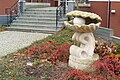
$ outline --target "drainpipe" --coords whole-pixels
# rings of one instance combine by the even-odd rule
[[[31,0],[31,4],[33,1],[34,0]]]
[[[107,17],[107,28],[110,28],[110,9],[111,5],[110,4],[110,0],[108,0],[108,4]]]

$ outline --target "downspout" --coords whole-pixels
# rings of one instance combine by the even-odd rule
[[[31,0],[31,4],[33,1],[34,0]]]
[[[110,28],[110,9],[111,7],[110,0],[108,0],[108,4],[107,17],[107,28]]]

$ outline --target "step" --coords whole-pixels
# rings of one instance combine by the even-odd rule
[[[25,11],[29,11],[27,12],[31,11],[42,12],[56,12],[56,9],[51,10],[53,9],[49,10],[51,9],[46,10],[48,9],[28,9]]]
[[[38,24],[26,23],[12,23],[11,26],[20,26],[25,27],[23,26],[34,27],[38,27],[41,28],[39,27],[44,28],[56,28],[56,24],[50,24],[52,25],[48,24]],[[59,28],[60,28],[60,27],[59,26]]]
[[[32,8],[27,8],[25,12],[19,17],[15,18],[17,19],[12,22],[14,23],[11,23],[10,27],[7,27],[8,30],[12,30],[15,31],[13,30],[19,31],[32,32],[36,32],[49,33],[53,33],[61,29],[63,24],[63,19],[60,19],[59,24],[58,22],[58,26],[56,29],[56,7],[46,7],[42,8],[38,7],[33,7],[34,5],[32,4]],[[38,4],[36,5],[38,6]]]
[[[45,21],[56,21],[56,17],[52,18],[46,17],[30,17],[24,16],[26,17],[22,16],[20,17],[16,17],[16,20],[32,20]],[[65,19],[66,18],[62,19],[59,19],[59,21],[64,21]]]
[[[49,18],[56,18],[56,16],[54,15],[47,15],[47,16],[43,14],[44,15],[37,15],[34,14],[30,15],[23,15],[19,17],[38,17],[36,18],[40,17],[41,19],[41,17],[46,18],[44,17]]]
[[[52,13],[56,13],[56,10],[27,10],[23,13],[34,13],[32,12],[39,13],[49,13],[47,14],[51,13],[50,14]]]
[[[37,17],[17,17],[16,20],[18,19],[21,20],[33,20],[44,21],[44,20],[47,21],[55,21],[57,19],[55,18],[49,18],[41,17],[43,18]]]
[[[48,14],[50,15],[46,14],[35,14],[25,13],[23,14],[19,17],[24,16],[31,16],[35,17],[44,16],[46,17],[55,16],[56,18],[56,14]]]
[[[18,27],[7,27],[7,30],[13,31],[17,31],[30,32],[34,32],[47,33],[54,33],[62,29],[56,29],[58,30],[54,29],[50,29],[44,28],[40,28],[28,27],[24,27],[20,26]]]
[[[56,14],[56,10],[55,12],[46,12],[42,11],[44,12],[40,11],[26,11],[22,14],[26,13],[24,14]]]
[[[46,7],[50,7],[50,3],[30,3],[26,2],[26,9],[33,8],[41,8]]]
[[[46,7],[44,8],[30,8],[25,10],[56,10],[58,8],[56,7]]]
[[[15,23],[22,23],[20,24],[24,23],[28,23],[31,24],[29,23],[36,24],[51,24],[49,25],[53,24],[56,24],[56,21],[41,21],[29,20],[16,20],[12,22]],[[61,24],[64,22],[61,22],[63,21],[59,22]]]
[[[49,9],[37,8],[39,9],[34,8],[36,9],[28,9],[25,11],[34,11],[47,12],[56,12],[56,9]]]

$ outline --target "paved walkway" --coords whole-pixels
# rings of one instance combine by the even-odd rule
[[[34,33],[22,32],[8,31],[3,31],[5,32],[0,32],[0,57],[4,56],[11,53],[15,52],[20,49],[28,46],[35,41],[38,40],[45,38],[47,35],[48,37],[48,34],[38,33]]]

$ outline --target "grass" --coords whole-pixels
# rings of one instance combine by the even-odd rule
[[[61,44],[65,42],[69,43],[67,44],[72,44],[73,43],[71,39],[72,36],[74,32],[72,30],[68,29],[64,28],[66,29],[62,29],[62,31],[60,31],[42,40],[36,41],[36,44],[39,44],[43,42],[48,41],[55,42],[57,44]]]
[[[0,26],[0,32],[5,31],[5,27]]]
[[[26,64],[27,60],[26,57],[20,56],[18,56],[20,52],[22,52],[28,48],[27,46],[26,48],[24,48],[20,50],[16,53],[10,54],[6,56],[1,58],[0,61],[0,80],[40,80],[38,79],[37,79],[30,77],[25,76],[23,72],[24,68],[23,69],[25,62]],[[58,44],[63,44],[61,43],[67,42],[69,44],[73,44],[73,40],[72,42],[71,38],[74,32],[68,29],[64,29],[60,31],[50,36],[49,36],[46,38],[42,40],[37,41],[30,46],[28,47],[32,47],[35,43],[37,45],[42,43],[43,42],[48,41],[52,41]],[[48,79],[43,79],[46,80]]]
[[[30,79],[30,78],[23,75],[21,74],[23,74],[22,71],[22,65],[24,62],[23,58],[21,57],[17,57],[16,55],[12,54],[10,55],[9,55],[5,57],[2,58],[0,62],[0,80],[33,80],[32,78]]]
[[[62,30],[52,35],[51,35],[46,38],[42,40],[39,40],[30,45],[30,46],[24,48],[19,50],[18,52],[23,52],[24,50],[27,49],[28,47],[32,47],[35,44],[35,45],[38,45],[41,44],[42,42],[51,41],[51,42],[55,42],[56,44],[62,44],[62,43],[67,42],[70,45],[76,43],[72,41],[71,39],[74,32],[71,30],[67,28],[63,28]],[[77,44],[77,43],[76,44]]]

